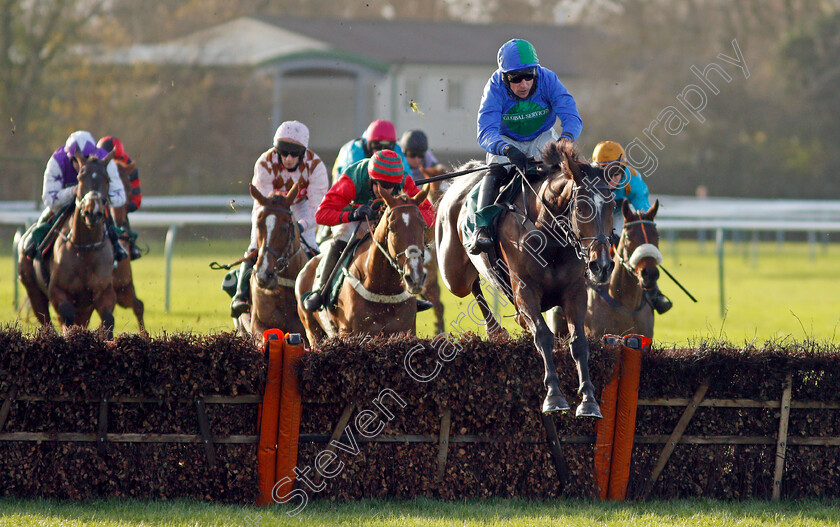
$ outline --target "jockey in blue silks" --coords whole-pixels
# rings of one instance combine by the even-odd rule
[[[627,200],[635,212],[644,212],[650,210],[649,192],[648,187],[638,172],[627,164],[624,149],[619,143],[612,141],[603,141],[596,145],[592,157],[593,161],[604,167],[612,163],[618,162],[623,169],[620,181],[616,181],[613,190],[613,195],[616,204],[613,223],[615,229],[622,230],[623,224],[622,203]],[[654,308],[660,315],[672,308],[672,302],[659,290],[658,285],[644,291]]]
[[[554,72],[540,65],[534,46],[523,39],[513,39],[502,45],[497,54],[498,68],[486,83],[478,114],[478,144],[487,152],[486,161],[490,166],[489,173],[483,177],[478,197],[476,220],[476,241],[470,252],[477,255],[493,247],[489,226],[495,211],[491,206],[495,201],[499,185],[507,178],[508,170],[499,164],[510,162],[524,172],[529,159],[540,160],[541,152],[547,143],[558,140],[554,125],[559,118],[563,127],[559,138],[575,141],[582,130],[582,122],[574,99]]]

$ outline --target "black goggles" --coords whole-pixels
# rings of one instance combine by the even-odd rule
[[[275,146],[276,150],[280,156],[288,156],[301,157],[304,153],[306,149],[300,145],[296,145],[288,143],[282,143],[282,142]]]
[[[523,81],[531,81],[535,79],[536,75],[532,70],[513,72],[506,74],[506,80],[510,83],[517,84]]]
[[[370,146],[371,150],[375,152],[378,151],[387,149],[389,150],[393,150],[395,146],[395,142],[391,141],[371,141]]]

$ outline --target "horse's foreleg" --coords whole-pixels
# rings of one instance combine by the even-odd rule
[[[582,400],[575,413],[579,417],[593,417],[598,418],[602,417],[595,393],[594,386],[590,380],[589,363],[590,350],[584,329],[584,319],[586,306],[585,293],[582,294],[583,300],[576,299],[570,302],[564,307],[570,338],[570,351],[575,362],[580,382],[578,392]]]
[[[141,333],[145,333],[144,316],[144,303],[139,299],[135,295],[132,305],[132,309],[138,321],[138,326]]]
[[[427,274],[426,283],[423,292],[425,299],[432,302],[435,316],[435,322],[436,334],[440,334],[444,332],[445,328],[444,323],[444,308],[441,299],[441,291],[438,279],[437,264],[435,252],[431,249],[431,260],[426,266]]]
[[[485,298],[482,291],[479,277],[476,277],[472,285],[472,293],[475,298],[483,317],[485,321],[485,329],[488,339],[495,340],[505,340],[509,339],[509,333],[500,325]]]

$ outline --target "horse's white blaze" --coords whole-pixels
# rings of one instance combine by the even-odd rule
[[[402,213],[402,218],[407,228],[410,224],[410,215],[407,213]]]
[[[271,238],[274,229],[276,224],[276,218],[273,214],[267,217],[265,222],[266,226],[266,245]],[[258,272],[264,274],[268,272],[269,268],[268,259],[263,258],[262,263],[259,268]]]

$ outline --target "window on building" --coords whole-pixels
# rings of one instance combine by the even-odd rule
[[[464,101],[464,91],[463,82],[459,80],[453,80],[448,80],[447,93],[447,105],[449,110],[457,110],[465,108]]]

